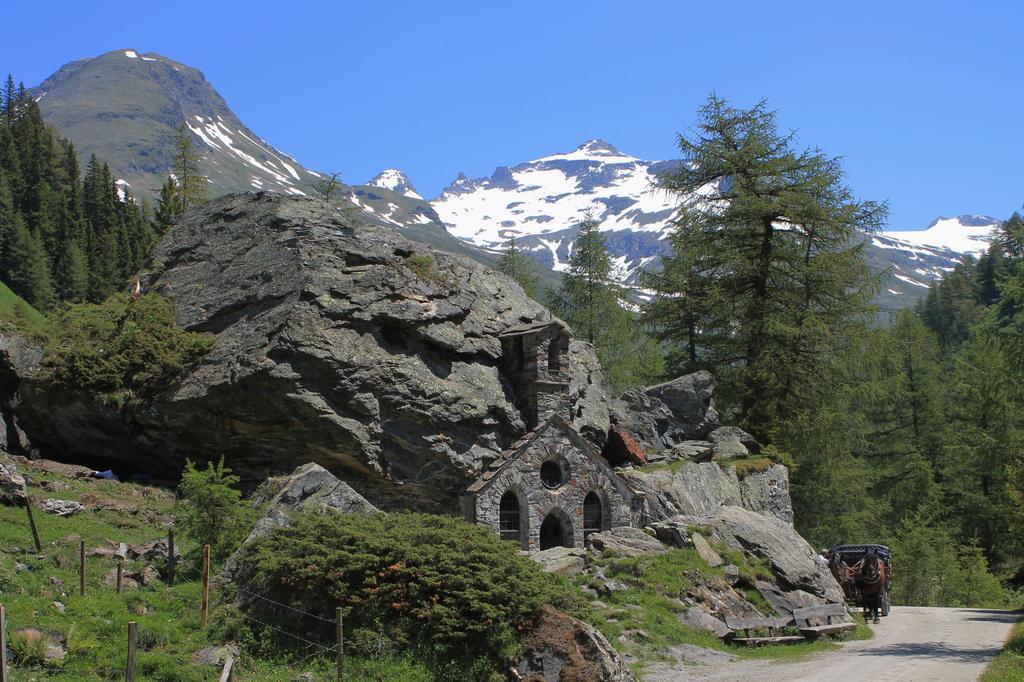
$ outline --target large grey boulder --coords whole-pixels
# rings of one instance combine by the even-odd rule
[[[590,682],[636,682],[636,678],[621,656],[604,636],[590,625],[558,611],[550,606],[544,606],[532,629],[525,638],[525,650],[515,666],[513,678],[529,680],[533,682],[563,682],[567,680],[586,680]]]
[[[305,511],[349,513],[371,513],[379,511],[350,486],[316,463],[308,463],[299,467],[291,475],[269,478],[253,497],[252,503],[255,508],[264,510],[245,542],[249,542],[269,534],[274,528],[288,526],[296,513]]]
[[[688,440],[700,440],[719,426],[719,418],[714,406],[715,381],[708,371],[701,371],[654,386],[629,390],[611,402],[611,418],[613,422],[631,434],[645,446],[654,451],[665,449]]]
[[[672,528],[703,526],[711,529],[713,539],[767,560],[780,585],[788,590],[801,590],[831,602],[843,602],[842,590],[828,569],[817,560],[817,554],[790,524],[774,517],[761,514],[736,506],[723,506],[709,516],[684,516],[653,524],[659,537],[672,535]]]
[[[716,462],[698,462],[680,461],[667,468],[639,468],[620,471],[620,475],[634,490],[643,494],[644,517],[648,523],[681,515],[710,515],[724,505],[741,506],[752,511],[773,516],[790,524],[794,521],[787,468],[776,463],[761,471],[748,471],[741,480],[732,466],[722,466]]]
[[[671,468],[651,470],[643,468],[622,471],[620,474],[631,488],[643,494],[645,518],[649,521],[661,520],[680,515],[705,515],[714,513],[721,505],[742,505],[739,481],[733,469],[720,467],[716,462],[681,462]]]
[[[530,554],[530,558],[538,564],[544,572],[565,576],[573,576],[583,571],[587,567],[586,550],[580,548],[560,547],[555,547]]]
[[[668,551],[657,538],[642,529],[626,526],[622,526],[589,535],[588,544],[594,550],[600,552],[611,552],[621,557],[634,557],[643,555],[662,554]]]
[[[264,193],[224,196],[190,212],[162,238],[153,255],[155,266],[144,286],[175,301],[178,322],[189,330],[214,334],[216,343],[201,364],[160,396],[128,411],[111,410],[33,379],[26,388],[23,420],[35,446],[45,452],[132,468],[145,461],[154,474],[175,477],[185,458],[215,460],[223,454],[228,465],[246,480],[257,481],[312,460],[352,482],[374,503],[439,511],[453,508],[459,492],[526,430],[508,384],[499,371],[501,346],[498,335],[513,325],[552,318],[512,280],[478,263],[412,242],[392,228],[355,223],[348,215],[319,201]],[[576,428],[600,443],[610,423],[597,360],[590,345],[573,341],[567,357],[571,383],[568,399]]]
[[[788,471],[786,467],[780,464],[774,464],[763,471],[748,472],[739,482],[742,504],[745,509],[772,516],[792,524],[794,519]]]

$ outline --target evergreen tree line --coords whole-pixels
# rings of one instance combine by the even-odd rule
[[[92,156],[82,175],[73,144],[44,123],[38,104],[20,84],[17,88],[9,76],[0,95],[0,280],[36,308],[47,312],[59,302],[100,302],[116,291],[126,289],[132,276],[139,271],[156,240],[181,211],[205,198],[205,180],[196,172],[197,158],[183,129],[175,141],[174,175],[165,183],[154,213],[146,201],[138,202],[125,187],[119,188],[107,164]]]
[[[776,451],[789,454],[797,528],[817,546],[880,541],[894,547],[898,570],[894,597],[897,603],[931,605],[995,604],[1006,596],[998,578],[1018,587],[1024,580],[1024,453],[1024,230],[1018,215],[1005,222],[999,241],[979,260],[967,259],[935,286],[916,311],[908,309],[882,326],[873,300],[885,278],[869,271],[863,235],[884,225],[886,205],[857,199],[846,185],[840,161],[814,149],[800,149],[793,134],[782,133],[764,103],[744,111],[712,96],[700,111],[697,126],[677,140],[687,163],[660,178],[663,188],[680,198],[668,256],[642,283],[657,295],[635,315],[612,280],[611,263],[595,220],[583,220],[559,291],[547,293],[548,306],[572,325],[578,338],[594,343],[613,391],[706,368],[718,378],[718,407],[727,422],[738,423]],[[529,259],[511,243],[499,267],[538,297]]]

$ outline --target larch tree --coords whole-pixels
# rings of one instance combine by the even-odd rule
[[[580,223],[567,268],[563,273],[559,290],[548,294],[548,307],[571,325],[576,336],[594,345],[603,369],[607,386],[614,393],[660,379],[664,372],[664,364],[660,349],[651,337],[646,334],[636,317],[625,308],[625,293],[613,278],[613,265],[597,220],[588,214]]]
[[[524,254],[516,242],[515,238],[511,237],[508,241],[505,249],[497,264],[497,270],[517,282],[531,299],[539,300],[540,292],[539,278],[536,267],[532,259]]]
[[[779,133],[774,113],[763,102],[748,110],[733,108],[713,94],[699,112],[699,122],[690,134],[677,137],[685,162],[661,177],[661,187],[680,199],[672,241],[673,253],[664,258],[666,276],[653,282],[658,299],[669,301],[650,318],[662,342],[686,350],[675,354],[716,368],[724,401],[730,404],[744,426],[763,439],[770,440],[777,428],[828,390],[831,361],[864,326],[878,282],[867,269],[862,232],[880,228],[886,214],[885,205],[856,200],[845,183],[841,162],[815,149],[797,150],[794,134]]]

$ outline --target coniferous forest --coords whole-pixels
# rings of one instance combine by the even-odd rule
[[[73,144],[44,123],[39,107],[23,86],[16,87],[9,76],[0,96],[0,271],[3,283],[41,312],[50,310],[59,302],[101,301],[115,291],[127,290],[131,276],[138,272],[158,235],[157,224],[145,201],[138,202],[126,187],[119,187],[105,162],[92,156],[82,174]]]
[[[884,316],[872,301],[887,273],[871,273],[858,234],[875,232],[885,223],[886,205],[857,199],[845,184],[840,160],[798,146],[794,134],[781,134],[765,103],[744,111],[712,96],[701,112],[695,135],[679,137],[681,157],[695,161],[661,178],[664,187],[681,198],[672,239],[673,252],[643,283],[657,295],[651,302],[636,307],[612,281],[609,258],[596,223],[583,221],[559,290],[547,292],[547,305],[569,322],[580,337],[595,344],[610,386],[618,391],[706,368],[718,379],[720,409],[769,446],[768,453],[790,466],[797,528],[817,547],[866,542],[889,543],[900,558],[900,570],[921,579],[896,582],[894,598],[898,603],[947,606],[1005,602],[1007,592],[1024,586],[1024,543],[1021,539],[1024,496],[1024,224],[1016,214],[1004,222],[1000,237],[980,259],[969,258],[943,278],[915,308]],[[513,244],[502,260],[502,269],[535,292],[537,280]],[[710,197],[693,200],[697,188],[716,186]]]

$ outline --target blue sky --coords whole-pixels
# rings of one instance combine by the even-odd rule
[[[433,197],[461,171],[476,178],[495,168],[573,148],[586,139],[600,136],[635,157],[673,158],[675,134],[694,122],[695,112],[711,90],[743,107],[765,97],[786,129],[797,129],[801,143],[844,157],[850,184],[859,197],[890,201],[892,229],[922,228],[935,216],[977,212],[1003,218],[1024,204],[1024,2],[692,3],[694,2],[299,2],[115,3],[93,2],[9,3],[4,12],[9,29],[0,43],[0,69],[33,86],[68,61],[124,47],[159,53],[201,69],[245,123],[270,142],[314,170],[342,171],[345,182],[362,183],[387,166],[404,170],[423,195]]]

